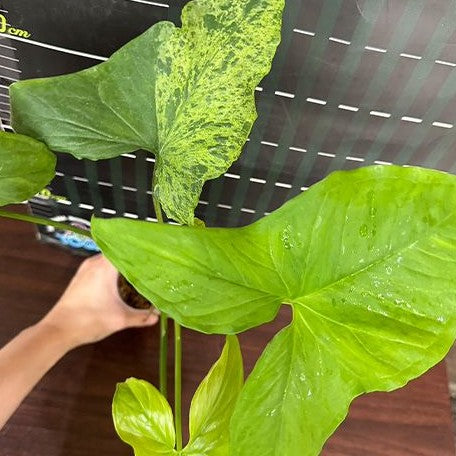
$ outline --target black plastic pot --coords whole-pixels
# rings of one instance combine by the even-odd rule
[[[151,303],[147,299],[137,292],[133,286],[119,273],[117,283],[119,295],[124,302],[131,307],[137,309],[150,309],[153,307]]]

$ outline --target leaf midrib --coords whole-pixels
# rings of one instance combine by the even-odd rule
[[[299,305],[303,305],[299,300],[310,299],[319,295],[329,289],[334,287],[367,271],[374,267],[407,250],[412,248],[419,243],[435,234],[438,228],[445,224],[447,220],[455,215],[456,211],[448,214],[442,221],[435,225],[433,230],[426,233],[421,237],[410,243],[392,251],[386,256],[380,258],[345,276],[309,293],[300,296],[294,297],[272,293],[266,289],[262,289],[258,287],[236,281],[223,276],[221,277],[218,276],[194,258],[191,260],[198,263],[200,274],[241,287],[275,297],[283,304]],[[179,265],[184,268],[194,270],[196,264],[188,264],[180,258],[170,255],[170,252],[162,249],[155,250],[155,255]],[[279,272],[276,267],[275,272],[280,276]]]
[[[214,50],[206,60],[206,62],[198,73],[197,77],[191,87],[192,90],[189,90],[189,74],[186,75],[185,90],[185,98],[182,98],[176,109],[174,118],[173,118],[172,122],[168,128],[168,134],[163,139],[159,148],[159,154],[163,154],[173,136],[179,128],[176,129],[175,125],[178,125],[178,121],[185,109],[185,107],[189,100],[193,98],[200,82],[203,77],[206,77],[207,69],[212,61],[229,39],[229,35],[218,29],[217,36],[222,36],[222,40],[220,42],[220,46]],[[192,57],[191,61],[194,65],[194,54],[192,51]],[[180,33],[184,29],[176,27],[176,28]],[[239,26],[237,26],[237,31],[239,31]],[[154,110],[157,114],[157,109]]]
[[[295,356],[296,342],[294,321],[294,317],[292,323],[284,330],[291,331],[292,343],[292,349],[289,355],[289,367],[287,370],[287,376],[285,384],[284,397],[288,396],[288,391],[290,384],[291,375],[293,360]],[[285,406],[285,399],[280,404],[280,421],[276,435],[283,436],[282,428],[283,430],[283,419],[284,415],[283,410]],[[281,455],[281,453],[276,453],[279,445],[279,439],[275,438],[274,441],[274,455]]]
[[[198,73],[198,74],[192,85],[190,86],[189,76],[191,72],[192,67],[186,75],[186,80],[185,84],[183,88],[182,94],[186,94],[181,98],[181,100],[175,111],[175,115],[168,129],[168,134],[165,136],[159,152],[162,153],[167,148],[168,144],[174,135],[178,134],[179,128],[175,126],[179,124],[179,120],[185,110],[185,107],[190,99],[191,99],[195,96],[195,92],[198,90],[198,86],[201,80],[203,75],[206,76],[206,67],[209,67],[207,62]],[[218,54],[219,50],[215,50],[210,56],[210,60]],[[194,60],[192,57],[192,65]]]

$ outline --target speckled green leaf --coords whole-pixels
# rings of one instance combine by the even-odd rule
[[[56,160],[55,155],[42,143],[26,136],[12,133],[0,132],[0,206],[12,203],[22,202],[33,196],[47,185],[54,176]]]
[[[272,319],[282,302],[293,307],[293,321],[269,345],[247,382],[232,420],[232,449],[235,456],[317,455],[328,437],[343,419],[352,400],[364,392],[394,390],[421,374],[443,358],[456,335],[456,176],[429,170],[384,166],[334,173],[259,222],[240,229],[202,229],[156,225],[124,220],[93,220],[93,233],[104,253],[136,287],[159,307],[183,324],[202,331],[232,333]]]
[[[198,388],[192,400],[190,411],[190,439],[188,444],[182,452],[182,456],[229,456],[229,424],[235,405],[244,382],[243,365],[239,343],[236,336],[228,336],[222,354]]]
[[[113,401],[113,417],[116,430],[122,440],[133,447],[135,456],[166,456],[177,455],[174,449],[175,443],[175,432],[172,411],[167,401],[154,386],[143,380],[131,378],[125,382],[118,384]]]
[[[254,89],[268,71],[276,48],[280,40],[281,18],[285,0],[194,0],[185,6],[182,16],[182,29],[168,22],[159,23],[115,53],[107,62],[81,72],[70,75],[15,83],[11,87],[13,122],[16,131],[32,136],[43,141],[53,150],[68,152],[79,158],[99,159],[112,157],[141,148],[153,152],[157,157],[157,195],[167,215],[183,223],[191,224],[203,183],[222,174],[239,155],[256,117]]]

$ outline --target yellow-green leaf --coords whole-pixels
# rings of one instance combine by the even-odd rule
[[[242,357],[237,336],[228,336],[222,354],[198,388],[192,400],[190,411],[190,439],[188,444],[182,452],[183,456],[229,456],[229,425],[231,417],[244,381]]]
[[[122,440],[132,446],[136,456],[207,456],[229,456],[229,423],[244,381],[242,357],[237,336],[228,336],[222,354],[199,386],[192,400],[190,411],[190,440],[184,449],[179,451],[175,450],[175,431],[172,411],[167,401],[155,387],[145,381],[132,378],[118,385],[113,402],[113,416],[116,429]]]
[[[169,456],[177,454],[174,449],[175,443],[175,434],[172,411],[167,401],[154,386],[143,380],[131,378],[125,382],[118,384],[113,401],[113,417],[116,430],[121,439],[133,447],[136,456]]]
[[[231,449],[233,456],[317,455],[327,439],[344,418],[352,400],[363,392],[395,390],[423,373],[444,357],[456,336],[456,176],[418,168],[375,166],[348,172],[336,172],[265,218],[247,227],[234,229],[207,229],[158,225],[133,221],[93,219],[93,234],[104,253],[136,287],[160,309],[187,326],[206,332],[230,333],[244,330],[272,319],[282,302],[293,307],[293,320],[290,326],[277,335],[266,349],[246,384],[232,418]]]

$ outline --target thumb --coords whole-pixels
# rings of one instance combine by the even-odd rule
[[[158,322],[159,316],[149,310],[140,310],[128,309],[126,314],[127,324],[128,327],[140,327],[153,326]]]

